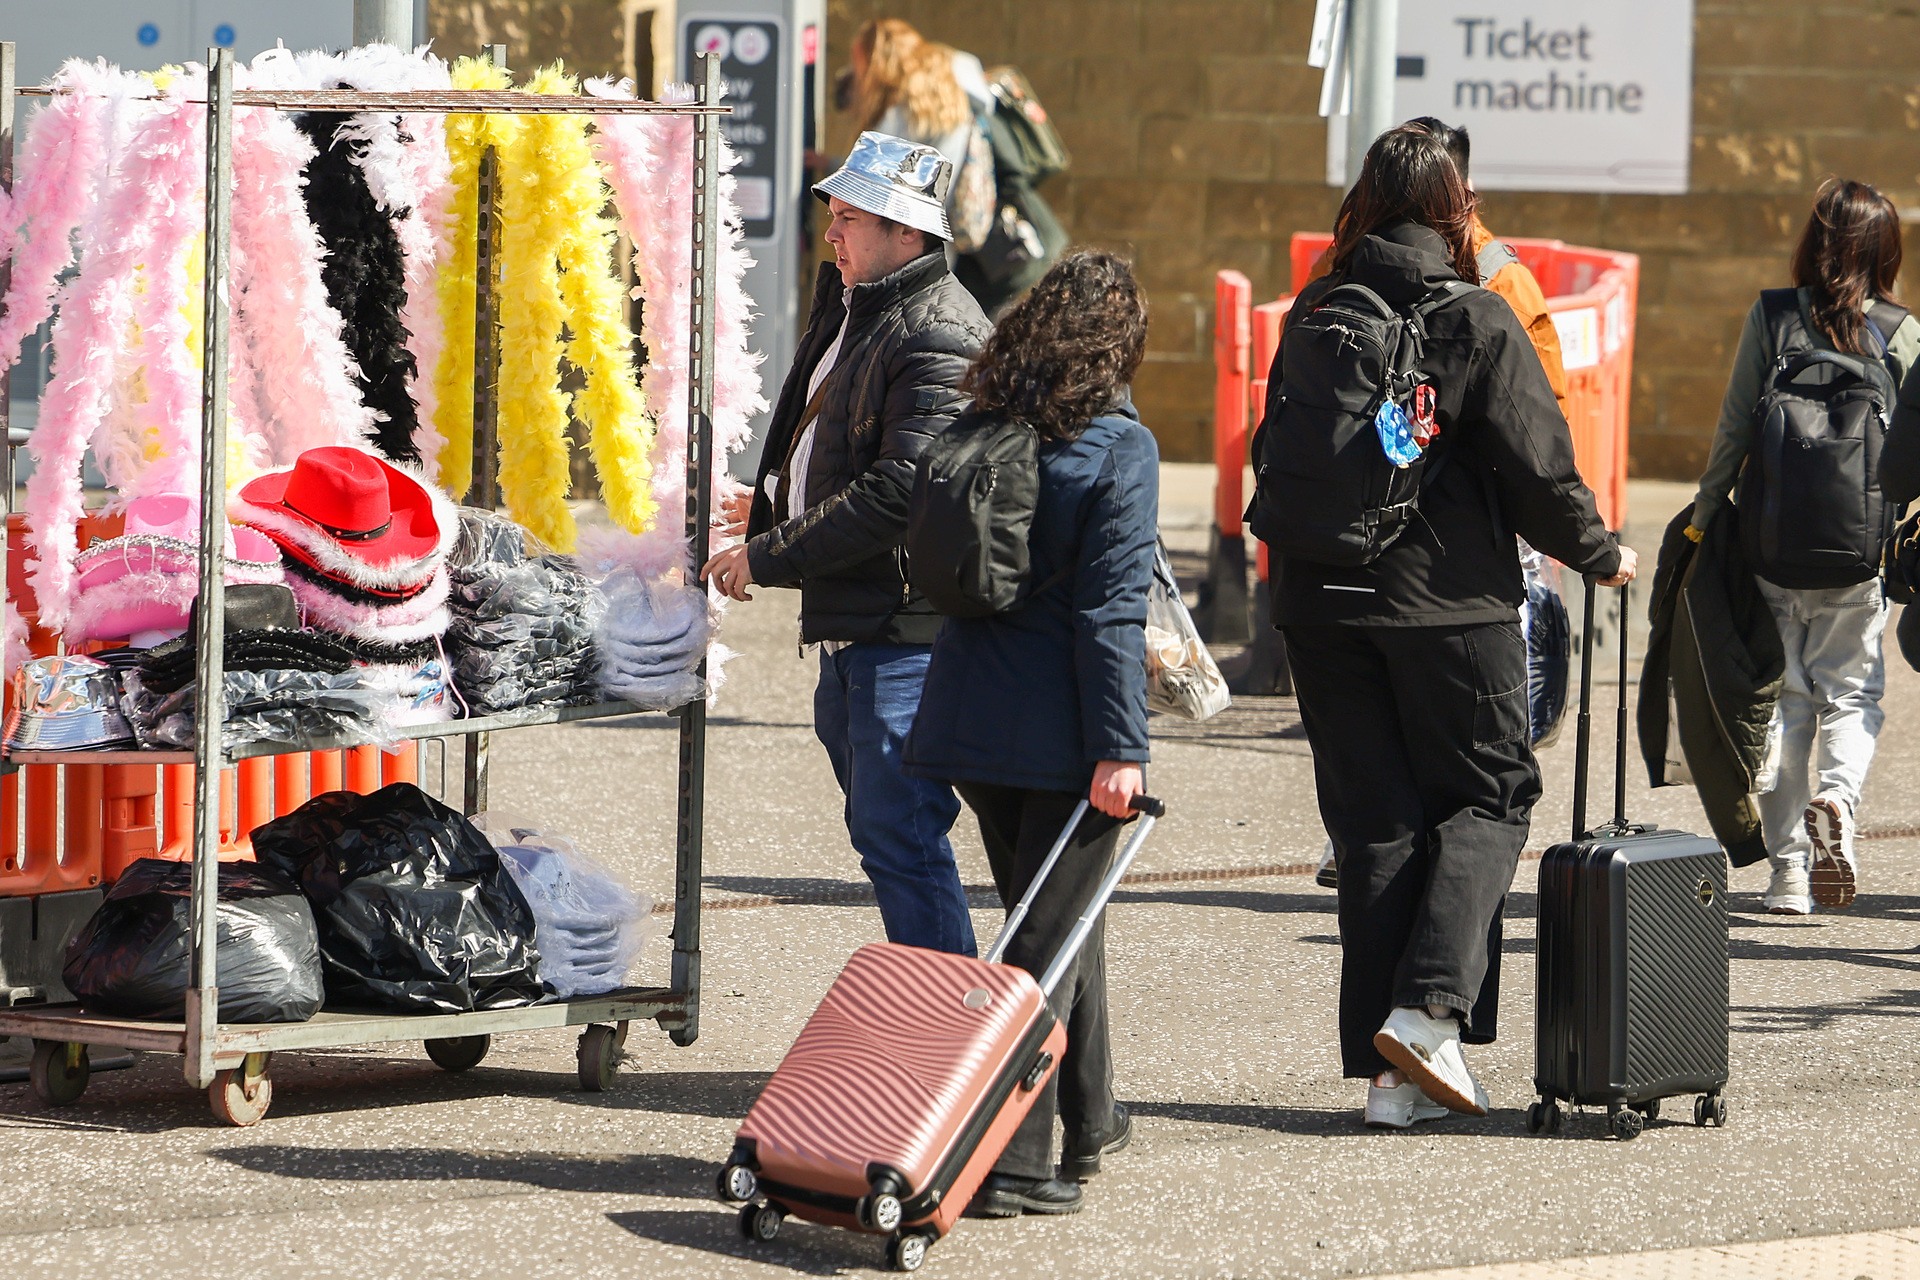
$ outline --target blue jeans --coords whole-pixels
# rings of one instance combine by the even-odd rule
[[[875,890],[889,941],[972,956],[976,946],[964,891],[947,834],[960,812],[960,802],[949,785],[904,774],[904,744],[918,710],[932,646],[859,642],[821,656],[821,676],[815,698],[815,727],[846,799],[845,819],[852,843]]]

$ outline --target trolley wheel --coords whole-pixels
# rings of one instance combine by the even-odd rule
[[[904,1272],[915,1272],[922,1266],[932,1242],[924,1233],[916,1232],[894,1233],[887,1242],[885,1259],[888,1269]]]
[[[740,1204],[753,1200],[758,1191],[757,1176],[750,1167],[740,1164],[729,1164],[720,1171],[717,1181],[718,1193],[721,1201],[732,1204]]]
[[[1559,1104],[1558,1099],[1547,1099],[1546,1103],[1547,1113],[1547,1122],[1546,1131],[1550,1134],[1558,1133],[1561,1129],[1567,1113]]]
[[[423,1042],[429,1058],[437,1065],[448,1072],[464,1072],[479,1064],[490,1050],[490,1036],[482,1035],[432,1039]]]
[[[1546,1101],[1541,1098],[1527,1108],[1526,1119],[1527,1131],[1531,1134],[1540,1134],[1547,1128]]]
[[[1640,1108],[1647,1124],[1651,1124],[1658,1120],[1661,1113],[1661,1099],[1652,1099],[1643,1104]]]
[[[29,1072],[31,1091],[48,1106],[65,1106],[77,1101],[86,1088],[90,1078],[90,1064],[87,1047],[80,1043],[34,1040]]]
[[[624,1051],[629,1035],[631,1025],[629,1021],[623,1020],[615,1024],[616,1047]]]
[[[582,1089],[589,1092],[603,1092],[610,1086],[615,1074],[618,1055],[618,1036],[612,1027],[597,1024],[587,1027],[579,1039],[577,1056],[579,1080]]]
[[[1701,1096],[1696,1099],[1694,1110],[1694,1122],[1696,1126],[1725,1127],[1727,1120],[1727,1105],[1719,1094]]]
[[[208,1091],[211,1108],[216,1118],[229,1125],[247,1127],[256,1124],[266,1116],[271,1104],[273,1091],[269,1053],[248,1054],[243,1066],[219,1071]]]
[[[1609,1127],[1616,1138],[1622,1141],[1629,1141],[1639,1136],[1644,1129],[1645,1117],[1638,1111],[1629,1107],[1612,1107],[1609,1112]]]
[[[739,1224],[742,1235],[750,1242],[770,1242],[777,1237],[786,1213],[780,1207],[772,1203],[758,1204],[750,1203],[742,1207],[739,1217]]]

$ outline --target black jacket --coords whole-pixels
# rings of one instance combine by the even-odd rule
[[[930,644],[942,621],[908,585],[903,543],[915,463],[931,437],[953,420],[968,401],[958,387],[990,330],[985,315],[950,272],[943,252],[936,249],[877,282],[855,286],[847,302],[838,269],[830,262],[821,268],[806,334],[776,404],[759,471],[748,528],[748,561],[755,584],[800,587],[802,641],[871,641]],[[768,476],[784,467],[806,408],[811,374],[845,322],[849,328],[833,370],[826,379],[806,486],[804,514],[791,521],[776,513],[766,491]]]
[[[1040,452],[1040,488],[1030,535],[1032,581],[1047,585],[1013,609],[989,618],[949,620],[936,641],[913,729],[904,747],[908,772],[937,779],[1084,793],[1099,761],[1146,762],[1149,750],[1144,631],[1157,539],[1158,455],[1155,441],[1128,404],[1098,418],[1075,440],[1043,442]]]
[[[1767,855],[1766,838],[1755,795],[1769,755],[1770,726],[1784,683],[1785,655],[1777,624],[1741,549],[1735,508],[1723,506],[1711,517],[1698,547],[1684,535],[1696,509],[1690,504],[1668,525],[1654,579],[1649,646],[1641,681],[1637,721],[1643,757],[1655,787],[1689,780],[1695,785],[1713,831],[1736,867],[1758,862]],[[1669,777],[1670,736],[1677,736],[1686,767],[1684,778]]]
[[[1441,436],[1434,446],[1416,520],[1375,562],[1360,568],[1342,568],[1290,558],[1276,558],[1275,616],[1277,624],[1468,625],[1514,620],[1525,591],[1513,535],[1582,574],[1609,576],[1617,571],[1621,554],[1576,469],[1572,438],[1532,344],[1504,298],[1478,289],[1430,313],[1422,369],[1435,385]],[[1365,284],[1393,306],[1410,306],[1457,277],[1440,236],[1424,226],[1406,222],[1366,237],[1346,271],[1309,284],[1293,305],[1300,315],[1339,282]],[[1277,355],[1272,376],[1277,388],[1281,365]]]

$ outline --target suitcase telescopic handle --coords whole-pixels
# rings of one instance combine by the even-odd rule
[[[1119,883],[1155,822],[1165,814],[1165,803],[1148,795],[1133,796],[1129,806],[1138,814],[1133,835],[1113,865],[1041,980],[1042,991],[1050,995],[1066,965],[1076,956],[1101,909]],[[1013,935],[1028,914],[1041,889],[1091,806],[1088,800],[1082,798],[1023,895],[1011,913],[985,959],[988,963],[1000,963]]]
[[[1572,838],[1577,841],[1587,835],[1586,825],[1591,751],[1592,664],[1595,636],[1596,586],[1589,578],[1585,584],[1580,699],[1577,726]],[[1619,642],[1619,671],[1613,825],[1617,829],[1626,829],[1626,785],[1628,722],[1628,686],[1630,667],[1628,649],[1630,584],[1621,587],[1621,632]]]

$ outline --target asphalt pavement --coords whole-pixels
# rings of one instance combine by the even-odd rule
[[[1920,1020],[1920,676],[1895,663],[1881,750],[1863,807],[1861,896],[1852,911],[1789,921],[1759,913],[1763,868],[1734,873],[1730,1126],[1696,1130],[1678,1105],[1634,1143],[1613,1142],[1590,1112],[1553,1137],[1531,1137],[1533,862],[1523,863],[1510,900],[1502,1040],[1470,1055],[1494,1102],[1493,1114],[1386,1135],[1359,1127],[1363,1084],[1340,1079],[1333,1044],[1338,949],[1332,897],[1307,874],[1321,846],[1307,748],[1289,700],[1244,700],[1207,727],[1157,722],[1151,787],[1171,808],[1116,902],[1107,933],[1118,1089],[1137,1117],[1135,1144],[1090,1185],[1085,1212],[1060,1220],[966,1221],[932,1251],[923,1275],[962,1277],[1337,1277],[1507,1263],[1497,1277],[1610,1274],[1593,1257],[1645,1251],[1633,1275],[1754,1274],[1816,1254],[1771,1242],[1823,1238],[1833,1259],[1791,1274],[1890,1277],[1913,1262],[1919,1221],[1920,1069],[1910,1048]],[[450,1076],[412,1045],[281,1056],[272,1115],[252,1130],[216,1127],[169,1057],[98,1077],[78,1104],[54,1111],[17,1084],[0,1084],[0,1272],[133,1276],[680,1277],[866,1274],[879,1268],[879,1240],[790,1222],[774,1243],[750,1246],[710,1189],[736,1124],[850,951],[881,932],[843,830],[840,799],[809,724],[813,661],[796,653],[793,594],[775,591],[729,612],[723,639],[735,649],[710,736],[702,1035],[687,1049],[636,1025],[621,1074],[606,1094],[576,1091],[572,1036],[549,1031],[499,1039],[481,1067]],[[496,735],[495,807],[569,835],[662,899],[671,894],[675,733],[662,716]],[[1205,473],[1169,467],[1164,511],[1170,543],[1189,556],[1204,543]],[[1548,784],[1528,847],[1538,853],[1570,822],[1572,733],[1541,754]],[[1686,790],[1649,791],[1636,769],[1627,788],[1633,818],[1703,831],[1698,804]],[[976,833],[966,817],[954,835],[983,939],[998,918]],[[1671,486],[1635,486],[1631,539],[1647,549],[1683,495]],[[656,937],[637,977],[664,977],[667,943]],[[1600,715],[1597,748],[1610,759],[1613,716]]]

